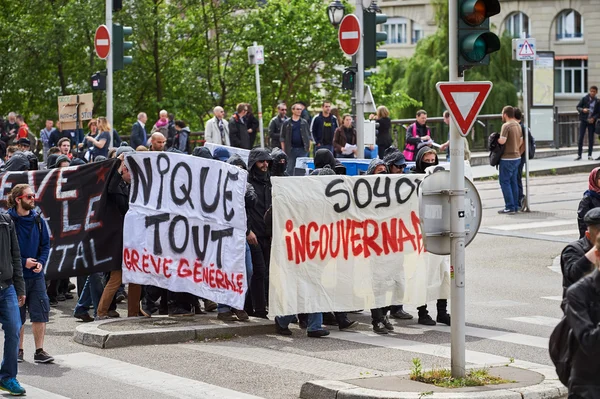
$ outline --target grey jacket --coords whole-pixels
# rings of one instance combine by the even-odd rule
[[[9,287],[11,283],[14,285],[17,296],[25,296],[25,286],[21,262],[20,250],[14,224],[11,217],[6,212],[0,213],[0,291]]]
[[[281,135],[280,140],[285,146],[285,151],[288,156],[291,152],[292,146],[292,119],[290,118],[284,122],[281,128]],[[311,137],[309,124],[302,118],[300,118],[301,124],[301,133],[305,152],[308,152],[310,148],[310,137]]]

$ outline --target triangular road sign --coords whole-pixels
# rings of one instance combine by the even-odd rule
[[[463,137],[467,135],[474,123],[493,86],[491,82],[438,82],[436,88],[457,127],[459,128],[459,132]]]
[[[519,52],[519,55],[522,56],[534,56],[535,54],[530,44],[526,39],[525,41]]]

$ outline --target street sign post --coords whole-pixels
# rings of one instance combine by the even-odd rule
[[[515,50],[515,59],[518,61],[534,61],[536,53],[536,39],[532,38],[524,38],[520,39],[513,39]]]
[[[358,52],[361,42],[361,25],[357,16],[353,14],[348,14],[343,18],[338,31],[338,38],[341,49],[346,55],[353,56]]]
[[[438,82],[436,88],[441,97],[444,104],[448,110],[452,119],[458,128],[461,136],[466,137],[472,127],[488,96],[493,86],[491,82]]]
[[[263,121],[262,112],[261,91],[260,80],[259,65],[264,64],[264,50],[263,46],[258,46],[256,41],[255,43],[254,41],[253,46],[248,47],[248,51],[249,63],[255,65],[255,74],[257,97],[257,102],[259,125],[259,131],[260,143],[261,147],[264,147],[264,142]],[[251,143],[252,147],[255,143]]]
[[[94,44],[96,53],[100,59],[106,59],[110,52],[111,46],[111,42],[110,33],[106,25],[100,25],[97,29],[95,33]]]

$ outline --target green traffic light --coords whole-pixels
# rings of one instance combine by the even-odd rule
[[[462,42],[461,49],[462,54],[469,62],[482,62],[487,55],[500,49],[500,40],[496,35],[490,32],[480,33],[482,34],[477,33],[466,36]]]

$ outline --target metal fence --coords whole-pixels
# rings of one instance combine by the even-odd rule
[[[577,141],[579,126],[579,117],[576,111],[559,113],[555,107],[554,117],[555,127],[554,140],[550,141],[536,141],[537,148],[555,148],[575,146]],[[479,115],[472,130],[467,137],[471,151],[487,151],[487,138],[493,132],[499,132],[502,125],[502,121],[501,114],[494,114],[490,115]],[[433,117],[427,119],[427,123],[431,131],[431,135],[434,141],[438,143],[445,143],[448,139],[448,127],[443,121],[443,117]],[[404,148],[406,131],[407,127],[415,121],[414,119],[399,119],[397,120],[392,120],[392,137],[397,148]],[[204,141],[204,132],[190,132],[190,148],[203,145]],[[130,136],[121,136],[123,140],[128,141]],[[266,137],[265,143],[270,142]]]

